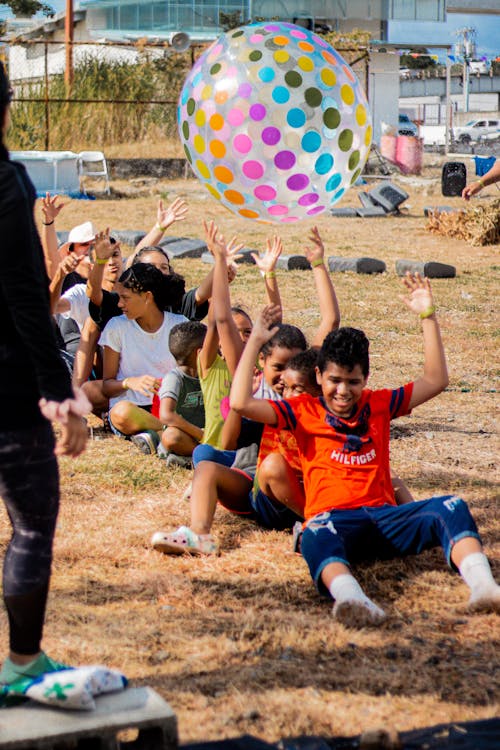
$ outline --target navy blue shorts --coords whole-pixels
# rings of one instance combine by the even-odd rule
[[[251,492],[249,497],[254,514],[253,519],[261,526],[268,529],[279,530],[292,529],[296,521],[303,521],[303,518],[298,515],[281,503],[274,501],[258,489],[255,493]]]
[[[454,544],[464,537],[473,537],[480,540],[476,525],[465,501],[454,495],[445,495],[397,506],[366,507],[350,510],[335,510],[319,514],[309,520],[304,530],[301,545],[302,554],[308,565],[313,579],[318,588],[322,590],[321,572],[329,563],[340,562],[349,565],[376,559],[389,559],[418,553],[439,546],[443,548],[447,561],[451,565],[451,551]]]

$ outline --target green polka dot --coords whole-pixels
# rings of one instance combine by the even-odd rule
[[[341,121],[341,116],[339,110],[330,107],[325,110],[323,116],[323,120],[326,127],[330,129],[336,129],[339,125]]]
[[[184,150],[187,158],[190,164],[192,164],[192,157],[187,145],[184,144]]]
[[[192,98],[190,98],[187,103],[187,112],[190,117],[194,112],[195,110],[195,100]]]
[[[342,151],[347,152],[352,147],[353,139],[353,132],[349,129],[344,129],[340,134],[338,139],[338,143],[339,147]]]
[[[354,173],[351,179],[350,183],[351,185],[354,184],[360,175],[361,173],[361,169],[357,169]]]
[[[354,168],[358,165],[360,158],[360,153],[358,150],[354,150],[356,151],[353,151],[349,158],[348,165],[349,170],[355,169]]]
[[[188,140],[189,138],[189,125],[187,121],[184,121],[182,125],[182,130],[185,140]]]
[[[313,87],[306,89],[304,96],[307,104],[312,107],[316,107],[320,105],[323,97],[321,91],[316,88]]]
[[[262,52],[261,52],[257,50],[253,50],[249,55],[249,60],[254,62],[259,61],[262,57]]]
[[[244,33],[244,31],[243,30],[239,30],[232,34],[232,38],[237,38],[243,35]]]
[[[288,71],[285,75],[285,81],[288,86],[292,88],[296,88],[302,85],[302,76],[298,72],[291,70],[293,71]]]
[[[221,66],[219,63],[215,63],[210,69],[210,73],[211,75],[215,75],[221,70]]]

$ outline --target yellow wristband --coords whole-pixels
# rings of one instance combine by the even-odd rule
[[[436,311],[436,307],[431,305],[428,309],[423,312],[422,311],[419,315],[420,319],[425,319],[433,315]]]
[[[268,271],[264,273],[265,278],[276,278],[276,273],[273,269],[273,271]]]
[[[122,386],[123,390],[127,390],[128,388],[128,378],[125,378],[122,382]]]
[[[482,187],[480,188],[484,188],[486,186],[482,179],[478,179],[480,180],[477,180],[477,183]]]
[[[105,265],[108,261],[108,259],[106,258],[98,258],[96,257],[95,263],[98,265]]]
[[[163,227],[158,223],[157,223],[155,228],[163,233],[166,231],[167,227]]]
[[[311,264],[311,265],[313,268],[318,267],[322,265],[324,265],[324,259],[320,258],[317,259],[312,261]]]

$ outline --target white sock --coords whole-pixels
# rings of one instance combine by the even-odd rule
[[[346,601],[357,602],[378,616],[385,616],[384,611],[380,608],[371,600],[366,596],[357,580],[350,574],[340,574],[334,578],[330,585],[329,590],[332,597],[335,601],[337,605]]]
[[[483,552],[476,552],[468,555],[464,558],[459,568],[460,573],[465,582],[469,587],[472,595],[477,595],[484,592],[495,590],[497,586],[492,574],[488,559]]]

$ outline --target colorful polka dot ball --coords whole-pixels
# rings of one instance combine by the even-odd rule
[[[270,22],[248,25],[225,33],[198,59],[185,82],[180,98],[178,110],[179,130],[186,156],[195,174],[213,197],[235,214],[248,219],[267,222],[290,223],[318,215],[331,207],[359,177],[370,149],[372,129],[367,101],[358,79],[340,55],[321,37],[303,28],[287,23]]]

